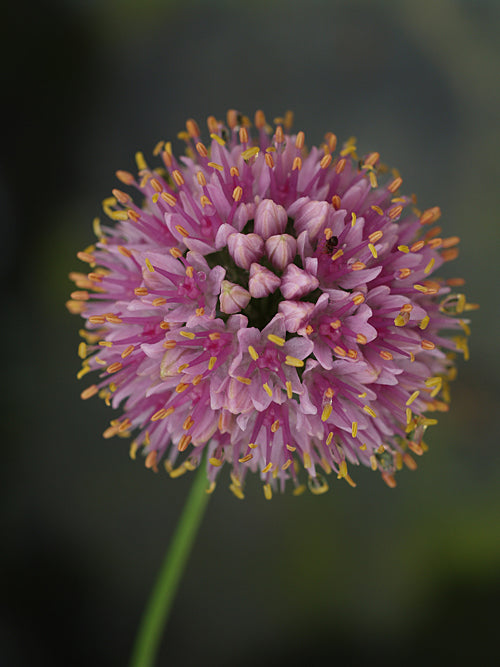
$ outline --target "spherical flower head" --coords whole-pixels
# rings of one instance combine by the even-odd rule
[[[249,119],[231,110],[225,123],[208,118],[209,142],[203,144],[197,123],[190,119],[182,136],[187,146],[185,156],[176,158],[169,143],[160,142],[153,153],[162,163],[150,168],[140,152],[136,156],[138,175],[118,170],[117,176],[128,192],[116,188],[102,206],[112,224],[93,223],[98,242],[77,255],[91,272],[71,274],[77,288],[67,306],[86,320],[78,353],[84,362],[79,377],[93,371],[99,378],[81,393],[84,399],[97,394],[121,413],[104,432],[104,437],[132,437],[130,457],[142,451],[146,467],[158,472],[160,461],[172,478],[198,467],[205,451],[211,490],[224,464],[230,467],[231,490],[242,499],[247,471],[259,472],[267,499],[291,482],[297,495],[308,486],[313,493],[324,492],[330,472],[354,486],[352,466],[362,464],[378,471],[389,486],[395,486],[395,472],[403,467],[416,468],[415,458],[428,449],[423,439],[434,413],[448,410],[450,380],[454,378],[456,353],[467,355],[468,325],[462,314],[476,307],[452,289],[463,284],[463,280],[434,277],[434,272],[457,255],[458,237],[442,238],[438,227],[439,207],[418,211],[415,199],[400,193],[402,178],[382,165],[378,153],[359,156],[353,139],[336,154],[336,136],[328,132],[322,145],[306,150],[304,132],[292,134],[290,113],[271,128],[260,110],[255,116],[253,137]],[[130,192],[139,191],[135,204]]]

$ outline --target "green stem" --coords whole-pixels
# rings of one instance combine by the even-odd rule
[[[141,621],[134,645],[130,663],[130,667],[151,667],[154,663],[164,629],[177,589],[179,585],[205,509],[209,496],[206,492],[207,484],[206,470],[202,460],[191,488],[189,495],[161,569]]]

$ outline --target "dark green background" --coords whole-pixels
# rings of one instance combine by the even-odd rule
[[[498,250],[500,10],[498,2],[441,0],[320,2],[316,0],[280,2],[44,1],[31,5],[12,4],[3,14],[0,47],[3,76],[1,181],[2,355],[1,583],[0,664],[10,665],[125,665],[139,618],[188,490],[189,477],[173,480],[129,461],[126,442],[100,438],[113,413],[96,399],[83,404],[78,397],[85,384],[76,382],[79,319],[67,314],[63,306],[71,287],[66,274],[81,267],[74,254],[93,241],[91,222],[115,184],[115,169],[134,169],[134,151],[150,153],[158,140],[174,138],[187,117],[223,116],[229,106],[251,115],[261,107],[271,119],[291,107],[310,145],[331,129],[343,140],[357,135],[361,154],[378,149],[384,161],[401,169],[406,191],[418,193],[420,207],[442,206],[444,234],[462,236],[461,257],[446,268],[447,276],[465,275],[468,299],[482,304],[472,315],[471,361],[460,361],[451,410],[428,434],[429,450],[416,473],[402,472],[393,491],[368,470],[355,470],[356,490],[332,478],[330,493],[320,497],[283,495],[265,502],[259,481],[251,480],[243,503],[232,496],[223,477],[211,501],[163,643],[160,665],[346,665],[495,664],[499,620],[500,568],[498,417]]]

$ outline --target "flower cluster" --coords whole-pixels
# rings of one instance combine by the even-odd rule
[[[291,134],[290,113],[270,127],[261,111],[256,112],[252,138],[249,119],[231,110],[225,124],[209,116],[210,144],[201,143],[199,126],[191,119],[180,136],[187,144],[185,156],[175,158],[170,143],[159,142],[154,151],[164,165],[151,169],[140,152],[136,156],[138,176],[119,170],[116,175],[128,190],[139,190],[139,204],[124,190],[115,189],[102,206],[113,225],[93,224],[98,242],[77,255],[92,271],[70,274],[77,286],[67,306],[86,320],[78,353],[84,362],[78,376],[97,371],[100,379],[82,392],[82,399],[97,395],[124,413],[105,430],[104,437],[134,435],[130,450],[133,459],[141,448],[147,467],[157,472],[160,460],[172,478],[198,467],[205,449],[211,490],[223,463],[230,464],[231,491],[242,498],[246,471],[259,471],[267,499],[291,479],[297,495],[306,488],[303,474],[313,493],[327,490],[326,476],[333,471],[354,486],[347,464],[362,464],[379,471],[388,486],[395,486],[394,471],[417,466],[412,456],[425,452],[424,431],[437,420],[425,414],[448,409],[448,381],[454,377],[456,351],[467,356],[468,323],[459,315],[475,306],[450,290],[464,280],[430,277],[443,263],[456,257],[458,237],[442,238],[438,227],[432,226],[441,215],[438,207],[419,212],[414,198],[399,194],[402,178],[382,165],[377,152],[358,157],[353,138],[335,155],[337,138],[329,132],[322,146],[306,150],[304,133]]]

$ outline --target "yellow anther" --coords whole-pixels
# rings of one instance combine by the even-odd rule
[[[404,405],[408,406],[412,404],[420,394],[420,391],[417,390],[413,392],[406,402],[406,404]]]
[[[189,385],[181,382],[181,383],[178,384],[175,389],[176,393],[181,393],[187,389]]]
[[[223,171],[224,169],[225,168],[221,165],[217,163],[213,162],[208,162],[207,164],[208,166],[218,170],[219,171]]]
[[[193,266],[187,266],[185,270],[186,277],[193,278],[194,274],[194,271]]]
[[[232,166],[230,169],[230,175],[233,177],[239,178],[240,175],[239,172],[238,168],[236,166]]]
[[[281,467],[282,472],[283,471],[287,470],[290,465],[292,465],[293,461],[292,459],[288,459]]]
[[[211,139],[216,141],[220,146],[225,146],[226,143],[221,137],[214,133],[211,133],[210,136]]]
[[[170,477],[174,479],[179,477],[186,473],[188,469],[184,466],[186,465],[182,465],[177,468],[170,471],[169,473]]]
[[[397,247],[399,251],[405,253],[409,253],[409,247],[406,245],[400,245]]]
[[[235,202],[239,202],[241,199],[243,194],[243,190],[241,186],[237,185],[234,189],[232,195],[232,197]]]
[[[279,420],[275,420],[272,424],[270,428],[271,432],[276,433],[279,428],[280,424]]]
[[[373,210],[378,214],[381,215],[383,215],[383,210],[377,205],[372,205],[371,208]]]
[[[356,438],[357,434],[358,427],[358,423],[354,421],[353,423],[352,421],[352,427],[351,434],[353,438]]]
[[[179,332],[182,337],[192,340],[195,339],[196,335],[195,333],[188,331],[181,331]]]
[[[312,463],[310,455],[308,452],[304,452],[303,455],[303,462],[304,468],[308,469],[309,468],[312,466]]]
[[[329,418],[331,414],[333,409],[331,404],[326,404],[323,408],[322,412],[321,419],[324,423]]]
[[[335,261],[336,260],[344,254],[344,253],[342,249],[338,249],[333,255],[332,254],[331,261]]]
[[[424,270],[424,273],[428,274],[429,273],[430,273],[435,263],[435,258],[432,258],[427,265]]]
[[[158,307],[165,304],[167,301],[168,300],[164,297],[159,297],[154,299],[153,298],[152,304],[153,306]]]
[[[370,244],[369,242],[368,247],[373,257],[376,258],[378,257],[376,248],[375,247],[371,242]]]
[[[177,370],[178,373],[182,373],[183,371],[189,367],[189,363],[185,363],[181,365],[180,365]]]
[[[248,454],[238,459],[240,463],[245,463],[249,461],[253,458],[253,454],[251,453]]]
[[[272,469],[273,463],[271,462],[269,462],[262,470],[261,472],[263,473],[267,473]]]
[[[362,443],[360,446],[360,450],[365,451],[366,451],[367,448],[367,444],[366,443]]]
[[[423,293],[428,293],[428,287],[425,286],[420,284],[414,284],[413,287],[414,289]]]
[[[145,258],[145,262],[146,266],[150,272],[154,272],[155,270],[153,266],[148,258]]]
[[[356,212],[352,212],[351,217],[351,226],[353,227],[355,225],[357,218],[357,217],[355,213]]]
[[[346,476],[347,474],[347,465],[345,461],[346,460],[342,460],[339,465],[339,467],[338,478],[342,478]]]
[[[371,187],[373,188],[377,188],[378,186],[377,178],[376,177],[375,173],[372,171],[370,171],[368,175]]]
[[[401,327],[406,325],[409,320],[409,316],[408,313],[402,313],[404,314],[399,314],[394,320],[395,327],[396,326]]]
[[[378,465],[376,457],[373,455],[371,456],[370,457],[370,464],[373,471],[376,471],[378,467]]]
[[[294,446],[292,446],[288,444],[286,444],[286,448],[291,452],[295,452],[296,451],[296,447]]]
[[[248,345],[248,351],[251,357],[254,361],[257,361],[259,357],[259,356],[254,347],[250,345],[249,347]]]
[[[264,383],[263,386],[264,389],[268,395],[268,396],[272,398],[273,394],[272,390],[268,384],[269,383]]]
[[[286,381],[285,385],[288,399],[292,399],[293,395],[292,386],[291,381]]]
[[[421,330],[425,330],[427,327],[430,321],[430,317],[427,315],[420,321],[419,326],[419,327]]]
[[[241,153],[241,157],[245,160],[248,160],[257,155],[260,151],[259,147],[255,146],[246,150]]]
[[[222,465],[223,461],[215,457],[211,457],[209,458],[209,462],[212,466],[216,467],[220,467]]]
[[[292,356],[288,355],[286,355],[285,360],[285,364],[294,367],[299,368],[304,366],[304,361]]]
[[[279,346],[284,346],[285,342],[286,342],[285,339],[273,334],[268,334],[267,339],[271,342]]]
[[[139,171],[146,170],[147,168],[147,164],[144,158],[143,153],[139,151],[135,155],[135,159],[137,167]]]
[[[273,499],[272,498],[272,492],[271,485],[269,484],[265,484],[263,487],[264,494],[266,499],[269,500]]]
[[[328,447],[331,443],[333,439],[333,434],[332,430],[328,435],[325,442]]]
[[[211,356],[209,360],[208,366],[208,370],[212,370],[214,367],[217,361],[217,357],[215,356]]]
[[[78,349],[78,355],[81,359],[85,359],[87,356],[87,346],[85,342],[81,341],[79,344]]]
[[[85,375],[91,371],[91,369],[88,363],[84,363],[81,369],[80,370],[77,374],[77,379],[80,379]]]
[[[236,379],[237,380],[242,383],[246,385],[250,385],[252,381],[251,382],[251,378],[249,378],[241,376],[237,376]]]
[[[374,418],[377,416],[375,412],[370,406],[366,405],[363,408],[364,411],[368,414]]]
[[[235,485],[236,484],[230,484],[229,488],[235,496],[239,499],[244,499],[244,494],[241,488]]]
[[[358,294],[356,294],[352,299],[353,303],[354,303],[357,305],[364,303],[365,299],[364,295],[360,293]]]
[[[203,208],[204,208],[207,206],[211,206],[212,204],[211,200],[206,196],[204,195],[200,197],[200,202]]]
[[[409,425],[411,424],[412,420],[412,412],[410,408],[408,406],[406,409],[406,424]]]
[[[292,166],[292,171],[296,170],[300,171],[302,167],[302,159],[299,157],[295,157]]]
[[[251,449],[255,449],[259,446],[255,443],[249,443],[248,446]]]
[[[294,496],[299,496],[303,494],[306,489],[307,488],[305,484],[300,484],[302,485],[298,485],[292,492]]]
[[[113,342],[112,341],[102,340],[100,341],[99,342],[99,346],[103,347],[107,347],[109,348],[113,346]]]
[[[240,127],[239,132],[239,137],[240,143],[245,144],[243,143],[248,143],[249,139],[248,134],[246,127]]]
[[[136,458],[136,454],[139,446],[137,442],[135,441],[133,441],[130,446],[129,453],[130,458],[133,460],[137,459]]]

